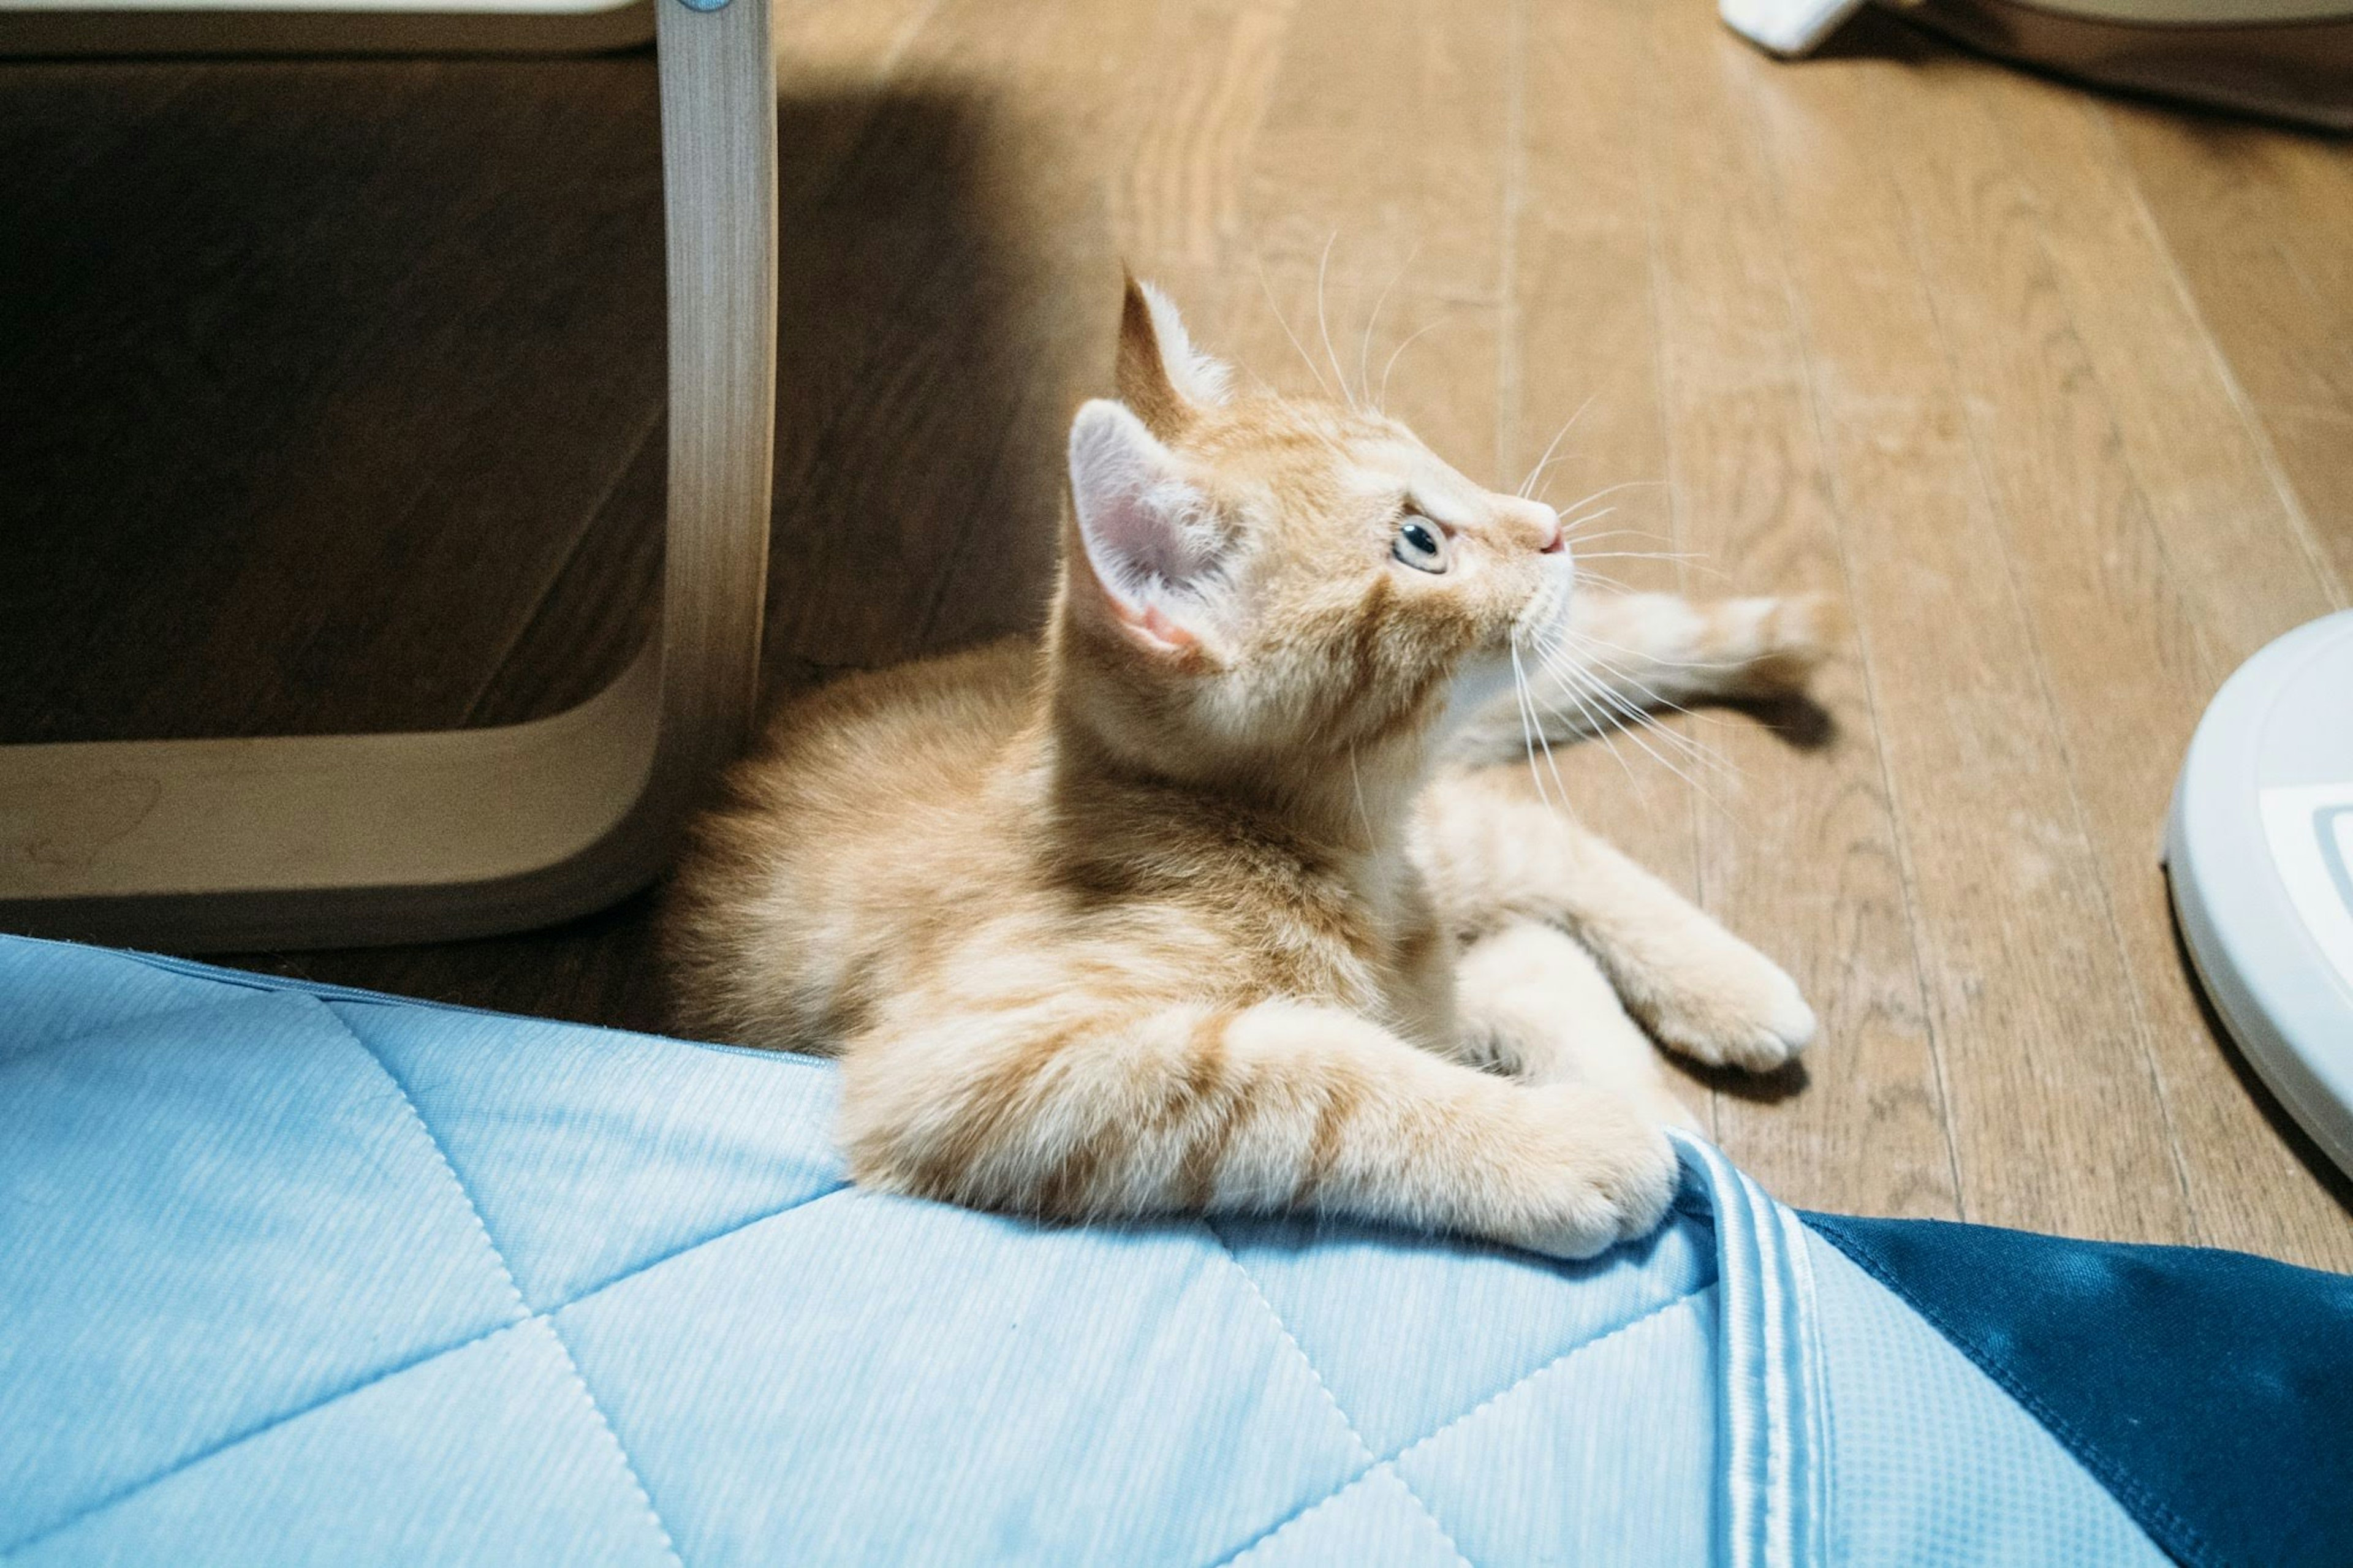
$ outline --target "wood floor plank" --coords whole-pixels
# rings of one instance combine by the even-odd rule
[[[1288,26],[1270,109],[1252,149],[1245,219],[1255,247],[1271,267],[1317,268],[1328,248],[1332,276],[1377,288],[1399,272],[1450,297],[1495,303],[1504,217],[1502,147],[1506,134],[1511,9],[1502,5],[1465,5],[1451,0],[1395,0],[1372,16],[1354,0],[1301,0]]]
[[[2330,604],[2342,606],[2353,586],[2353,268],[2342,258],[2353,246],[2353,154],[2346,147],[2266,128],[2221,123],[2127,104],[2104,110],[2201,321],[2228,364],[2298,500],[2309,547],[2324,564]]]
[[[1096,131],[1114,121],[1099,86],[1092,101],[1071,89],[1078,68],[1141,58],[1148,16],[1054,0],[1014,6],[949,3],[932,14],[906,47],[889,91],[839,175],[786,215],[783,282],[776,517],[770,588],[769,662],[863,666],[892,662],[918,651],[965,531],[1001,523],[975,507],[1008,452],[1025,441],[1055,440],[1039,388],[1060,380],[1049,345],[1067,333],[1063,317],[1116,294],[1116,266],[1103,232]],[[1065,119],[1043,111],[1047,103],[1074,111]]]
[[[465,667],[511,640],[660,398],[659,216],[650,61],[633,59],[539,68],[439,66],[285,79],[281,68],[209,68],[211,86],[182,107],[198,121],[216,101],[243,107],[194,164],[168,146],[112,176],[114,211],[80,216],[148,260],[102,265],[63,320],[92,341],[58,361],[34,336],[12,341],[26,386],[49,381],[32,366],[74,366],[4,437],[27,460],[10,463],[7,593],[77,605],[77,613],[10,654],[12,669],[49,694],[47,738],[430,727],[452,721],[477,679]],[[76,271],[71,234],[62,238],[47,273]],[[272,128],[304,136],[300,160],[280,155]],[[188,243],[199,265],[158,265]],[[0,640],[40,621],[5,616]],[[377,134],[385,120],[408,126],[405,140]],[[147,660],[134,677],[118,649]]]
[[[1233,5],[1183,3],[1158,7],[1149,51],[1156,79],[1151,94],[1135,96],[1133,132],[1125,156],[1105,166],[1105,194],[1112,232],[1121,256],[1140,271],[1204,268],[1257,256],[1261,237],[1251,218],[1250,163],[1282,87],[1282,63],[1293,54],[1299,0],[1242,0]]]
[[[2151,858],[2183,752],[2206,703],[2232,668],[2274,636],[2331,608],[2329,594],[2201,325],[2172,286],[2176,271],[2138,211],[2134,174],[2116,154],[2095,103],[2046,84],[1991,73],[1977,82],[1984,113],[1947,119],[1970,133],[1950,139],[2014,170],[2072,327],[2033,394],[2009,396],[1980,341],[1959,353],[1978,399],[1981,447],[2003,454],[1996,500],[2051,690],[2179,1152],[2199,1239],[2344,1266],[2353,1262],[2353,1228],[2299,1151],[2269,1130],[2277,1110],[2243,1089],[2228,1045],[2210,1027],[2176,943],[2167,889]],[[2072,505],[2063,457],[2032,444],[2059,398],[2057,378],[2087,371],[2113,425],[2084,432],[2093,442],[2112,442],[2131,489],[2111,507]]]
[[[1516,141],[1510,150],[1504,442],[1498,483],[1533,474],[1531,493],[1565,509],[1588,593],[1683,590],[1661,395],[1650,180],[1641,143],[1625,129],[1639,126],[1647,47],[1637,19],[1625,8],[1530,7]],[[1688,897],[1699,897],[1697,799],[1692,785],[1630,736],[1615,735],[1560,748],[1546,761],[1578,817]],[[1675,1088],[1713,1126],[1716,1099],[1703,1084],[1684,1082]],[[1696,723],[1668,717],[1674,732],[1706,745],[1722,721]]]
[[[1799,1200],[1885,1213],[1949,1215],[1978,1207],[1976,1188],[1957,1189],[1947,1109],[1922,1007],[1922,978],[1880,752],[1891,713],[1865,689],[1852,649],[1821,682],[1837,733],[1829,748],[1805,755],[1752,727],[1729,730],[1719,742],[1744,779],[1728,809],[1700,812],[1700,882],[1706,907],[1788,964],[1823,1012],[1824,1039],[1808,1057],[1805,1089],[1776,1104],[1721,1094],[1716,1113],[1728,1152]],[[1782,230],[1748,100],[1752,84],[1771,69],[1697,10],[1628,5],[1644,17],[1649,48],[1643,119],[1657,225],[1659,310],[1677,541],[1717,563],[1741,589],[1847,593],[1847,575],[1811,400],[1805,346],[1792,310]],[[1856,604],[1854,616],[1876,639],[1875,605]],[[1853,593],[1868,597],[1879,585],[1859,576]]]
[[[2052,689],[2075,647],[2033,613],[2053,574],[2094,602],[2147,601],[2162,584],[2114,437],[2036,230],[2031,202],[1967,108],[1973,68],[1920,70],[1865,60],[1806,102],[1780,80],[1760,82],[1759,98],[1783,150],[1778,159],[1826,437],[1831,443],[1911,863],[1936,1026],[1952,1101],[1968,1217],[2116,1237],[2184,1242],[2197,1237],[2148,1043]],[[2021,525],[2020,490],[2031,487],[2042,510]]]
[[[129,738],[147,731],[133,709],[162,669],[139,668],[115,651],[184,654],[204,626],[220,578],[235,569],[235,542],[256,460],[301,426],[304,395],[341,355],[321,343],[360,299],[383,293],[413,269],[416,247],[395,203],[353,204],[349,225],[332,220],[345,188],[374,196],[367,176],[384,164],[334,135],[344,113],[387,116],[420,88],[416,71],[359,80],[297,79],[263,109],[226,68],[195,67],[161,120],[143,103],[86,102],[83,118],[103,124],[110,109],[139,128],[90,177],[69,185],[13,187],[32,207],[1,226],[9,288],[0,291],[0,431],[10,483],[0,493],[0,664],[42,703],[12,711],[9,741]],[[47,72],[38,72],[6,101],[10,118],[50,125],[61,108]],[[341,234],[353,254],[306,279],[293,276],[322,234]],[[176,711],[164,733],[206,733],[211,714]],[[269,158],[269,132],[290,132],[301,156]],[[258,259],[255,235],[273,236],[274,248]],[[37,137],[26,163],[40,167]]]
[[[2281,132],[2253,127],[2248,141],[2262,166],[2263,184],[2279,192],[2278,207],[2283,219],[2274,229],[2280,246],[2289,253],[2318,294],[2339,306],[2353,296],[2353,151],[2343,138]],[[2353,353],[2353,342],[2339,344]]]
[[[2084,357],[2113,416],[2114,435],[2168,571],[2215,680],[2276,636],[2335,607],[2334,585],[2311,553],[2298,500],[2278,482],[2258,427],[2229,379],[2228,367],[2180,285],[2180,269],[2148,220],[2137,178],[2117,148],[2104,105],[2087,95],[2014,72],[1987,71],[1971,78],[2024,188]]]

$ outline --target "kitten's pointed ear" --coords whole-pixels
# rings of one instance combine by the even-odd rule
[[[1213,629],[1213,595],[1223,564],[1228,540],[1206,495],[1186,480],[1175,457],[1128,406],[1104,399],[1083,405],[1073,420],[1069,445],[1070,479],[1081,559],[1071,563],[1073,592],[1091,592],[1092,602],[1139,646],[1156,654],[1186,654],[1202,650]]]
[[[1126,280],[1115,373],[1117,394],[1154,433],[1164,440],[1176,438],[1198,408],[1223,402],[1230,374],[1226,364],[1196,351],[1174,305],[1156,288],[1129,276]]]

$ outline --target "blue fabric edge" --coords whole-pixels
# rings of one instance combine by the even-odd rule
[[[788,1049],[736,1046],[667,1034],[654,1034],[592,1023],[507,1012],[427,998],[405,995],[230,967],[147,951],[0,932],[0,946],[28,946],[130,961],[169,973],[265,993],[296,993],[326,1002],[424,1009],[474,1017],[561,1027],[724,1054],[819,1067],[829,1066],[825,1058]]]
[[[2194,1531],[2150,1497],[2071,1424],[2050,1410],[2004,1363],[1907,1288],[1843,1222],[1843,1217],[1800,1210],[1803,1222],[1930,1325],[2016,1403],[2074,1458],[2169,1557],[2189,1568],[2231,1568]]]
[[[2327,1281],[2342,1278],[2222,1249],[2089,1242],[1956,1222],[1856,1217],[1803,1211],[1802,1222],[1922,1318],[2046,1430],[2111,1496],[2165,1554],[2186,1568],[2230,1568],[2238,1563],[2321,1561],[2295,1549],[2284,1520],[2270,1520],[2279,1537],[2269,1542],[2249,1541],[2245,1520],[2203,1499],[2162,1496],[2110,1435],[2105,1439],[2057,1406],[2084,1399],[2084,1387],[2068,1388],[2050,1365],[2036,1368],[2038,1326],[2047,1334],[2088,1313],[2084,1302],[2031,1291],[2008,1296],[2000,1309],[1988,1310],[1981,1300],[1939,1300],[1956,1293],[1926,1268],[1918,1279],[1906,1278],[1906,1257],[1922,1242],[1956,1253],[1989,1238],[2051,1248],[2053,1260],[2071,1256],[2130,1255],[2189,1275],[2199,1262],[2273,1269]],[[2144,1323],[2135,1321],[2131,1331],[2116,1331],[2117,1357],[2144,1356],[2168,1347],[2151,1344]],[[2283,1438],[2279,1451],[2284,1464],[2294,1465],[2293,1440]],[[1973,1311],[1986,1318],[1975,1331],[1957,1319]],[[2185,1516],[2185,1511],[2205,1515],[2204,1526]],[[2162,1470],[2143,1452],[2141,1465]],[[1909,1255],[1908,1265],[1918,1269],[1922,1259]]]

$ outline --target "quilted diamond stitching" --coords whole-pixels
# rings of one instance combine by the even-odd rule
[[[332,1008],[321,1002],[318,1007],[369,1055],[395,1087],[466,1204],[507,1285],[518,1314],[513,1322],[526,1321],[533,1316],[505,1258],[482,1218],[478,1204],[406,1088],[380,1052]],[[680,1568],[685,1568],[670,1531],[655,1507],[637,1467],[607,1415],[552,1316],[546,1324],[596,1423],[610,1440],[649,1522],[659,1536],[670,1561]]]
[[[374,1060],[393,1084],[464,1200],[515,1301],[518,1317],[462,1342],[392,1368],[239,1435],[99,1502],[55,1528],[60,1529],[113,1506],[179,1471],[234,1447],[301,1415],[335,1403],[365,1387],[428,1363],[534,1317],[552,1318],[562,1310],[704,1246],[849,1189],[846,1184],[815,1194],[688,1244],[569,1299],[533,1311],[520,1291],[512,1270],[483,1220],[478,1204],[404,1084],[378,1051],[333,1008],[320,1005]],[[1689,1299],[1690,1292],[1659,1305],[1593,1339],[1574,1345],[1382,1459],[1374,1454],[1314,1363],[1249,1269],[1212,1228],[1203,1227],[1250,1289],[1282,1337],[1306,1366],[1367,1465],[1335,1489],[1274,1523],[1233,1555],[1242,1556],[1300,1520],[1328,1505],[1363,1479],[1470,1420],[1522,1386],[1588,1348],[1597,1345]],[[634,1463],[560,1333],[554,1335],[584,1397],[612,1442],[646,1511],[675,1563],[684,1566],[668,1530],[656,1510]],[[1406,1489],[1467,1568],[1473,1568],[1425,1500],[1408,1484]]]
[[[118,1489],[33,1537],[9,1544],[0,1555],[11,1555],[115,1506],[175,1475],[313,1412],[337,1403],[372,1386],[469,1348],[528,1319],[497,1324],[467,1339],[382,1371],[305,1405],[273,1417],[178,1461],[153,1475]],[[530,1315],[534,1318],[552,1318],[568,1307],[588,1300],[697,1249],[850,1190],[846,1182],[695,1241]]]
[[[1534,1369],[1402,1447],[1389,1457],[1392,1461],[1401,1459],[1477,1416],[1527,1384],[1585,1351],[1601,1345],[1669,1310],[1683,1305],[1713,1286],[1712,1282],[1651,1308],[1601,1334],[1568,1347],[1539,1367]]]
[[[478,1232],[492,1258],[512,1300],[514,1314],[504,1326],[514,1326],[532,1315],[506,1258],[491,1237],[473,1195],[452,1164],[440,1141],[426,1121],[407,1089],[376,1049],[322,1003],[317,1008],[367,1054],[392,1084],[414,1122],[432,1146],[437,1158],[465,1205]]]
[[[466,1339],[376,1373],[303,1406],[271,1418],[176,1462],[159,1472],[110,1494],[36,1536],[10,1544],[1,1555],[13,1554],[117,1505],[182,1471],[237,1447],[292,1421],[349,1397],[380,1383],[468,1349],[529,1319],[497,1324]],[[654,1259],[529,1316],[551,1319],[568,1307],[588,1300],[689,1253],[851,1189],[845,1184],[749,1219]]]
[[[684,1568],[682,1558],[665,1522],[653,1502],[639,1470],[593,1390],[565,1337],[552,1317],[543,1320],[563,1356],[574,1384],[582,1395],[593,1417],[613,1446],[649,1521],[652,1524],[672,1564]]]
[[[1321,1506],[1385,1463],[1375,1455],[1333,1393],[1324,1377],[1266,1295],[1258,1281],[1213,1226],[1205,1222],[1201,1227],[1235,1271],[1240,1275],[1285,1342],[1307,1369],[1320,1392],[1342,1422],[1356,1449],[1366,1462],[1366,1468],[1314,1506]],[[1474,1568],[1430,1505],[1400,1473],[1398,1481],[1452,1550],[1462,1568]],[[1246,1553],[1310,1510],[1302,1509],[1242,1549]]]
[[[1216,1568],[1238,1568],[1277,1542],[1284,1535],[1351,1494],[1375,1478],[1386,1474],[1408,1493],[1458,1559],[1467,1563],[1467,1559],[1451,1535],[1436,1519],[1427,1502],[1419,1497],[1391,1461],[1384,1461],[1375,1465],[1300,1512],[1289,1515],[1260,1534],[1232,1555],[1221,1561]]]
[[[1377,1461],[1327,1494],[1306,1504],[1282,1520],[1277,1521],[1231,1557],[1221,1560],[1216,1568],[1229,1568],[1239,1558],[1299,1520],[1327,1505],[1373,1470],[1387,1465],[1390,1466],[1476,1417],[1516,1391],[1586,1350],[1601,1345],[1666,1311],[1684,1304],[1705,1289],[1713,1288],[1711,1284],[1660,1303],[1636,1317],[1616,1326],[1604,1333],[1568,1347],[1556,1355],[1481,1400],[1474,1405],[1448,1419],[1383,1459],[1373,1456],[1358,1437],[1359,1447]],[[1444,1534],[1444,1529],[1428,1502],[1409,1485],[1407,1489]],[[1306,1359],[1303,1351],[1277,1314],[1276,1321],[1294,1348],[1300,1350],[1303,1359]],[[1255,1279],[1234,1258],[1235,1265],[1256,1288]],[[1310,1360],[1308,1364],[1320,1384],[1324,1380]],[[1265,1299],[1261,1291],[1259,1297],[1263,1303]],[[1400,1471],[1398,1479],[1403,1483],[1404,1478]],[[1343,1421],[1348,1419],[1342,1411]],[[1234,1256],[1228,1250],[1229,1259]],[[1335,1399],[1335,1409],[1339,1408]]]
[[[1271,1525],[1235,1552],[1218,1562],[1213,1568],[1233,1568],[1267,1546],[1284,1532],[1335,1503],[1378,1468],[1377,1465],[1355,1477],[1339,1488]]]

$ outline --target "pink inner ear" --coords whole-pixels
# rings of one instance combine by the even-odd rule
[[[1174,652],[1187,650],[1198,647],[1198,638],[1193,631],[1170,616],[1157,603],[1136,606],[1116,594],[1106,594],[1107,598],[1119,619],[1135,634],[1139,641],[1161,650]]]

